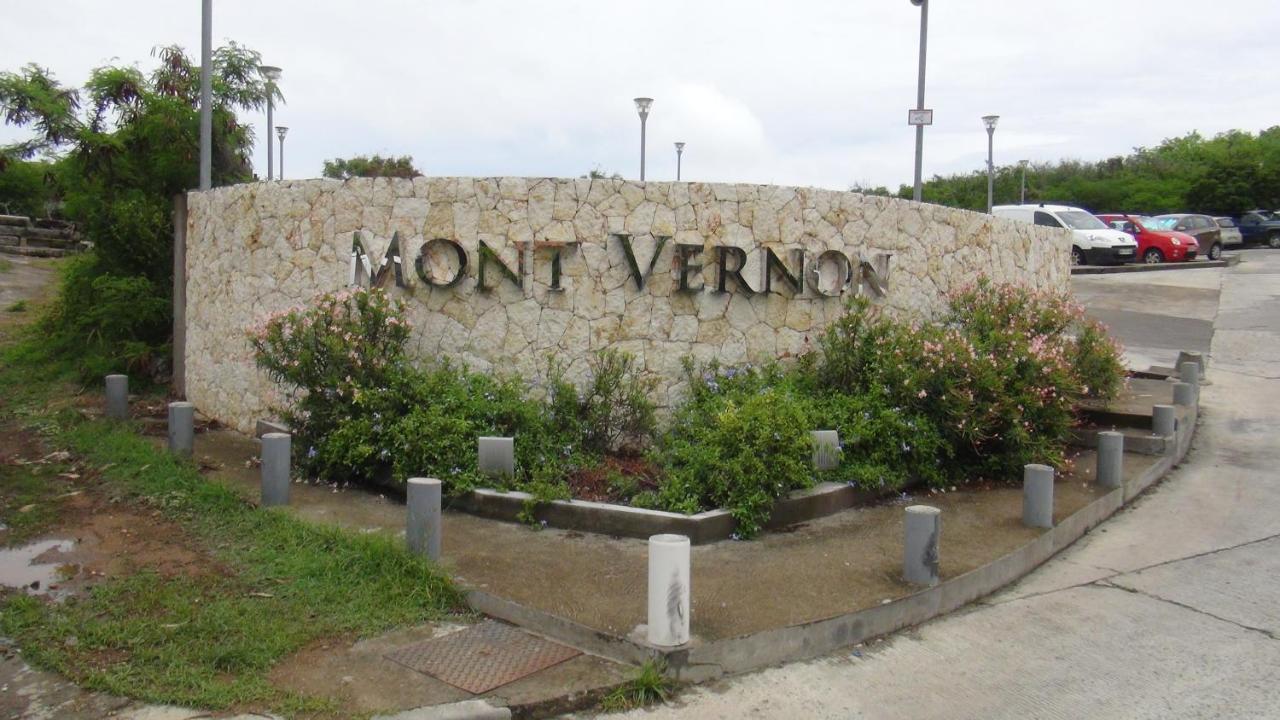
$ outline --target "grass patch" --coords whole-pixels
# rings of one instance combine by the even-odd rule
[[[8,272],[12,270],[13,266],[12,262],[6,259],[0,258],[0,274]]]
[[[25,300],[18,300],[11,304],[5,310],[12,313],[25,312],[28,308],[28,302]]]
[[[17,545],[41,534],[56,522],[59,497],[70,491],[70,483],[57,475],[65,469],[62,465],[13,465],[0,465],[0,519],[8,529],[3,537],[4,545]]]
[[[660,660],[650,659],[643,664],[636,678],[617,688],[607,695],[602,702],[602,708],[609,712],[630,710],[660,702],[666,702],[672,691],[671,681],[665,675],[666,665]]]
[[[65,674],[83,686],[144,700],[211,709],[265,708],[286,714],[337,715],[329,699],[302,697],[271,686],[266,675],[273,665],[315,639],[348,634],[367,637],[392,628],[435,620],[463,608],[460,594],[444,574],[388,538],[353,534],[336,528],[313,526],[282,511],[256,509],[229,488],[206,481],[192,464],[155,447],[127,424],[85,420],[67,406],[68,387],[37,366],[11,361],[21,354],[9,348],[0,364],[0,397],[5,397],[4,414],[40,428],[50,443],[70,450],[84,464],[100,471],[99,486],[113,496],[156,510],[177,524],[226,571],[170,578],[147,572],[106,580],[81,597],[56,605],[18,594],[0,599],[0,633],[14,638],[30,662]],[[39,477],[11,477],[6,472],[5,489],[27,498],[38,492]]]

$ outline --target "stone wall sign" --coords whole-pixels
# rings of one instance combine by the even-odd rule
[[[305,304],[317,295],[351,285],[375,284],[407,298],[414,330],[410,352],[423,359],[446,355],[477,369],[517,373],[538,383],[553,355],[566,367],[569,379],[583,379],[592,352],[610,346],[632,353],[659,379],[659,406],[677,403],[684,389],[681,358],[739,364],[805,353],[851,297],[864,296],[894,312],[928,317],[945,306],[945,294],[983,275],[1044,289],[1067,289],[1070,233],[911,201],[808,188],[692,183],[638,183],[615,179],[417,178],[291,181],[240,185],[189,194],[187,238],[187,394],[204,412],[244,431],[279,398],[269,380],[253,366],[246,330],[270,313]]]

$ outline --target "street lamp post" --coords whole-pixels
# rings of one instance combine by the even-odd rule
[[[681,176],[682,153],[686,143],[681,141],[678,141],[674,143],[677,154],[677,176],[676,180],[680,182]]]
[[[928,16],[928,10],[929,0],[910,0],[912,4],[921,7],[918,76],[917,101],[916,109],[920,111],[924,110]],[[916,124],[916,130],[913,199],[917,202],[922,201],[922,165],[924,124]]]
[[[1019,163],[1021,167],[1021,181],[1020,200],[1020,204],[1026,204],[1026,170],[1030,160],[1021,160]]]
[[[990,214],[993,206],[994,176],[993,153],[993,139],[994,133],[999,117],[996,115],[989,115],[982,118],[988,134],[988,156],[987,163],[988,181],[987,204],[987,213]]]
[[[646,124],[647,118],[653,99],[645,97],[636,97],[634,101],[641,123],[640,181],[645,181],[645,158]]]
[[[274,164],[273,159],[273,149],[270,140],[273,130],[273,96],[275,88],[275,83],[280,77],[282,71],[279,67],[271,66],[260,66],[259,71],[267,81],[267,140],[268,162],[266,180],[270,181],[273,177]]]
[[[284,141],[289,129],[287,126],[278,126],[275,128],[280,144],[278,179],[283,180],[284,178]]]
[[[212,14],[212,0],[202,0],[201,88],[200,121],[200,153],[199,186],[200,190],[207,190],[211,188],[212,138]]]

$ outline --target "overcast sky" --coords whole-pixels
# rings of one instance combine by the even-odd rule
[[[593,168],[638,177],[639,123],[631,98],[640,94],[656,98],[648,124],[648,180],[675,178],[674,140],[685,140],[684,179],[809,185],[841,189],[855,183],[896,186],[911,182],[914,140],[905,112],[915,101],[920,11],[907,0],[265,0],[215,0],[214,41],[235,40],[262,52],[265,63],[282,66],[286,104],[276,111],[277,124],[289,125],[285,170],[289,177],[317,177],[325,158],[371,153],[410,154],[427,175],[577,176]],[[983,168],[987,143],[980,116],[999,113],[995,161],[1104,158],[1196,129],[1208,135],[1232,128],[1256,131],[1280,122],[1280,2],[1265,0],[931,0],[926,104],[937,116],[925,135],[925,176]],[[0,69],[15,70],[30,60],[50,67],[64,83],[82,84],[92,67],[118,61],[152,69],[151,47],[176,41],[199,57],[200,0],[0,0],[4,28]],[[254,167],[265,174],[265,116],[252,116],[259,135]],[[17,138],[21,132],[0,126],[0,144]]]

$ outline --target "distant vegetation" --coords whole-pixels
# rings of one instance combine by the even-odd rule
[[[378,155],[367,156],[361,155],[347,159],[339,158],[324,161],[323,177],[343,180],[355,177],[384,177],[411,178],[424,174],[415,167],[411,156],[385,157]]]
[[[46,69],[33,63],[12,72],[0,72],[0,122],[28,130],[27,138],[0,147],[0,209],[33,216],[58,215],[75,221],[95,249],[64,264],[58,297],[44,317],[38,336],[54,360],[72,364],[86,378],[124,369],[162,378],[169,367],[172,281],[172,212],[174,196],[198,185],[199,69],[178,45],[155,47],[156,67],[148,73],[133,65],[108,65],[93,69],[83,87],[64,85]],[[254,137],[252,126],[239,120],[236,112],[256,112],[266,104],[268,88],[259,73],[259,54],[232,42],[214,51],[212,184],[223,185],[253,180],[250,158]]]
[[[1026,170],[1028,202],[1058,202],[1081,206],[1095,212],[1119,211],[1153,213],[1186,211],[1218,215],[1236,215],[1254,208],[1280,209],[1280,125],[1256,134],[1235,129],[1208,139],[1196,132],[1166,140],[1152,148],[1138,147],[1132,153],[1095,162],[1074,160],[1030,164]],[[985,210],[987,177],[984,169],[969,173],[933,178],[924,184],[923,197],[926,202],[974,210]],[[1016,164],[997,167],[994,196],[996,204],[1018,203],[1022,168]],[[885,188],[853,188],[869,194],[888,194]],[[912,186],[902,185],[896,196],[910,199]]]

